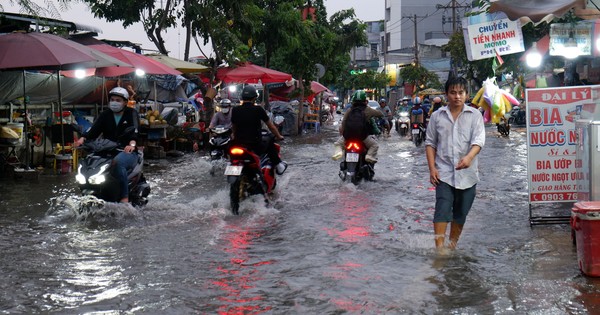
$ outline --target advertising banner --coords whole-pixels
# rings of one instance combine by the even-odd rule
[[[491,13],[493,14],[482,14],[472,17],[465,18],[467,27],[463,30],[467,55],[469,61],[491,58],[496,56],[496,52],[500,55],[504,55],[516,53],[524,51],[524,46],[520,20],[512,21],[507,18],[505,14]]]
[[[578,119],[592,119],[597,111],[599,86],[575,86],[526,90],[526,99],[528,150],[528,176],[529,198],[530,204],[536,203],[577,202],[577,178],[582,174],[577,172],[575,165],[576,155],[577,134],[575,123]]]

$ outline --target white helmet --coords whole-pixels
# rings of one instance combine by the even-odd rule
[[[421,104],[421,98],[417,96],[417,97],[414,98],[413,103],[414,104]]]
[[[108,93],[109,97],[112,95],[123,97],[126,102],[129,98],[129,95],[126,89],[121,87],[115,87]]]
[[[224,99],[220,101],[220,107],[230,107],[232,103],[231,100],[227,99]]]

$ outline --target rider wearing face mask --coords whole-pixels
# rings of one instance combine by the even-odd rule
[[[139,113],[134,109],[126,106],[128,101],[129,95],[126,89],[119,87],[115,87],[109,93],[109,108],[100,114],[90,129],[82,135],[74,145],[76,147],[83,144],[86,139],[97,139],[101,134],[103,138],[119,143],[119,146],[124,149],[114,158],[113,163],[115,166],[113,169],[114,175],[120,182],[121,202],[128,202],[128,185],[127,174],[136,166],[138,158],[136,148],[139,123]],[[125,130],[129,127],[134,127],[135,132],[125,135]]]
[[[209,130],[218,126],[223,126],[228,128],[231,127],[231,112],[232,114],[231,108],[232,102],[228,99],[222,99],[219,106],[222,110],[218,112],[212,117],[209,127]]]

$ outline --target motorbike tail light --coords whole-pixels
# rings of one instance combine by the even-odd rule
[[[417,129],[419,127],[418,124],[413,124],[413,129]]]
[[[234,155],[242,155],[244,153],[244,149],[237,147],[232,147],[230,151],[231,154]]]
[[[360,148],[360,147],[359,143],[355,142],[349,142],[346,147],[347,150],[356,149],[354,150],[359,150]]]

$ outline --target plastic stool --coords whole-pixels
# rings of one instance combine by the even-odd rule
[[[305,130],[312,126],[314,129],[316,134],[320,132],[320,122],[316,121],[305,121],[303,125],[303,129]]]

